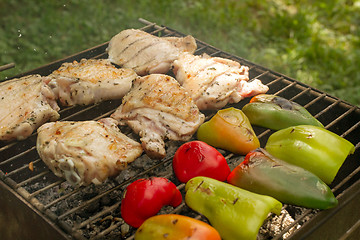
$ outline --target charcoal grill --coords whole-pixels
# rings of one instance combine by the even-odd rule
[[[166,142],[168,156],[162,160],[150,160],[146,155],[142,155],[117,177],[99,186],[91,186],[74,188],[53,174],[40,159],[36,151],[36,132],[26,140],[0,144],[0,185],[1,189],[0,200],[0,234],[6,239],[65,239],[133,239],[136,230],[123,223],[119,209],[122,194],[128,184],[138,178],[152,176],[167,177],[175,183],[180,191],[184,194],[184,185],[177,181],[173,174],[171,164],[172,156],[181,143],[170,141]],[[330,187],[339,201],[339,205],[333,209],[321,211],[285,205],[280,216],[271,215],[264,223],[258,235],[258,239],[352,239],[360,235],[360,153],[359,149],[360,123],[360,109],[342,100],[320,91],[279,73],[253,63],[247,60],[220,50],[202,41],[197,40],[198,48],[195,54],[204,54],[232,59],[250,67],[250,79],[259,79],[270,88],[268,93],[278,95],[299,103],[324,124],[327,129],[345,138],[357,146],[355,153],[347,158]],[[61,120],[96,120],[111,115],[120,104],[121,100],[109,101],[88,106],[78,106],[62,108],[60,112]],[[30,74],[48,75],[63,63],[84,58],[107,58],[106,49],[108,42],[22,74],[18,77]],[[154,35],[169,36],[184,36],[184,34],[165,26],[160,26],[142,19],[138,19],[145,25],[141,29]],[[164,207],[160,213],[179,213],[206,221],[204,217],[191,210],[183,202],[178,208]],[[263,147],[273,131],[259,127],[253,127]],[[243,160],[243,156],[239,156],[221,150],[232,168]],[[126,127],[121,127],[122,132],[134,138],[132,131]],[[232,106],[241,108],[250,100],[246,99]],[[208,119],[215,113],[207,110],[206,115]],[[31,171],[29,164],[34,167]]]

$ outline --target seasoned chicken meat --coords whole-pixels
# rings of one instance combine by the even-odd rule
[[[117,68],[111,64],[109,60],[105,59],[82,59],[80,62],[74,61],[70,63],[63,63],[61,67],[48,76],[47,80],[48,84],[52,89],[63,106],[82,105],[86,105],[106,100],[117,99],[121,99],[130,89],[133,81],[138,75],[131,69]]]
[[[197,129],[204,121],[204,115],[201,113],[188,94],[179,84],[175,79],[170,76],[161,74],[152,74],[144,77],[139,77],[134,81],[133,86],[129,93],[123,97],[122,103],[111,116],[113,118],[119,121],[120,124],[128,124],[141,138],[142,145],[145,151],[150,158],[162,158],[166,155],[164,139],[166,138],[171,140],[188,141]]]
[[[59,108],[56,102],[54,94],[48,86],[44,83],[43,78],[39,75],[31,75],[20,78],[17,78],[0,83],[0,140],[12,140],[16,139],[21,140],[26,138],[31,135],[34,130],[47,121],[56,121],[59,117]]]
[[[82,121],[84,122],[61,121],[46,123],[38,129],[37,148],[40,157],[56,176],[63,177],[71,184],[75,186],[88,185],[92,183],[99,184],[105,181],[108,177],[112,177],[118,175],[120,171],[126,168],[128,164],[133,161],[142,154],[143,150],[140,144],[120,132],[116,120],[109,118],[105,118],[98,121]]]
[[[111,62],[124,67],[134,69],[138,75],[144,75],[154,73],[167,73],[170,69],[173,61],[177,59],[180,53],[185,52],[194,53],[197,47],[195,39],[191,36],[187,36],[182,38],[174,37],[158,37],[140,30],[132,29],[128,29],[123,31],[122,31],[113,37],[110,41],[107,50]]]
[[[256,95],[260,93],[264,93],[268,91],[268,87],[262,84],[260,80],[256,79],[250,82],[249,79],[248,67],[240,65],[238,62],[218,57],[211,57],[207,55],[197,56],[185,53],[180,55],[178,59],[174,61],[174,66],[173,70],[176,78],[184,88],[188,91],[200,110],[211,109],[219,109],[230,103],[236,103],[244,98]]]

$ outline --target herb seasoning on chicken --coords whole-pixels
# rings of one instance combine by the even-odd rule
[[[154,73],[160,73],[164,74],[169,71],[174,60],[176,60],[181,53],[184,52],[194,53],[197,47],[195,39],[191,36],[187,36],[182,38],[176,37],[158,37],[140,30],[134,29],[129,29],[122,31],[113,37],[110,41],[107,50],[111,62],[126,68],[132,68],[139,75],[144,75]]]
[[[21,140],[30,136],[34,130],[47,121],[56,121],[59,117],[58,112],[60,108],[58,106],[55,99],[55,96],[49,87],[44,83],[43,78],[39,75],[30,75],[21,78],[17,78],[0,83],[0,140],[12,140],[16,139]]]
[[[116,120],[109,118],[105,118],[98,121],[81,121],[77,122],[67,121],[63,122],[59,121],[45,124],[38,129],[37,148],[40,157],[56,176],[63,177],[71,184],[75,186],[94,184],[99,184],[105,181],[109,177],[117,176],[127,165],[141,155],[143,151],[141,145],[120,132]]]
[[[260,93],[264,93],[268,91],[268,87],[262,84],[260,80],[256,79],[250,82],[249,81],[249,67],[241,65],[237,62],[232,60],[218,57],[211,57],[207,55],[197,56],[183,52],[174,63],[174,68],[173,70],[176,78],[180,83],[189,93],[200,110],[211,109],[219,109],[230,103],[236,103],[244,98],[256,95]]]
[[[140,135],[142,144],[145,151],[151,158],[162,158],[166,155],[164,139],[166,138],[171,140],[188,141],[204,121],[204,116],[200,111],[184,88],[182,88],[176,80],[170,76],[161,74],[152,74],[147,76],[137,78],[133,83],[133,86],[129,93],[123,98],[123,102],[111,116],[113,118],[119,121],[120,124],[128,124],[136,133]]]
[[[48,84],[52,89],[63,106],[71,106],[77,104],[82,105],[86,105],[106,100],[120,99],[130,90],[132,82],[138,75],[131,69],[117,68],[111,64],[109,60],[105,59],[82,59],[80,62],[74,61],[70,63],[63,63],[62,66],[47,77]]]

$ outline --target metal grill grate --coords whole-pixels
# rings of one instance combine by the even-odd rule
[[[108,181],[104,185],[83,187],[78,189],[72,187],[63,180],[53,175],[39,157],[36,150],[36,132],[31,137],[25,140],[8,143],[0,143],[0,179],[24,198],[27,202],[44,216],[72,238],[77,239],[116,239],[126,238],[133,239],[133,235],[136,229],[129,228],[121,218],[119,208],[122,194],[126,186],[137,178],[151,176],[158,176],[167,177],[175,183],[180,191],[184,194],[184,184],[179,183],[173,174],[171,164],[172,157],[180,142],[166,142],[168,156],[162,160],[151,160],[144,154],[117,177]],[[360,109],[345,102],[281,74],[270,70],[239,57],[224,52],[197,39],[198,48],[195,54],[206,53],[211,56],[216,56],[231,59],[249,67],[251,80],[257,78],[269,86],[269,93],[281,96],[301,104],[312,114],[322,122],[327,129],[347,139],[357,147],[354,154],[347,158],[331,186],[337,198],[341,198],[348,189],[359,182],[360,176],[359,148],[360,124]],[[310,222],[323,212],[293,206],[285,205],[282,213],[279,217],[271,215],[264,224],[259,234],[259,239],[275,239],[292,238],[303,225]],[[88,106],[78,106],[62,108],[60,112],[61,120],[95,120],[110,116],[120,104],[122,100],[105,102]],[[105,50],[108,42],[23,74],[21,76],[36,73],[43,75],[48,75],[63,63],[84,58],[107,58]],[[140,19],[146,25],[141,29],[154,35],[169,36],[185,36],[183,34],[171,29]],[[206,221],[202,216],[190,210],[183,202],[178,208],[169,207],[162,209],[162,213],[177,213],[186,215]],[[266,142],[273,131],[258,127],[253,127],[263,147]],[[220,150],[233,168],[242,160],[244,156],[239,156]],[[133,138],[137,138],[128,127],[121,127],[122,132]],[[247,99],[231,106],[241,108],[249,101]],[[215,113],[210,111],[205,113],[208,119]],[[29,164],[33,164],[33,170],[29,170]],[[326,215],[322,220],[327,220]]]

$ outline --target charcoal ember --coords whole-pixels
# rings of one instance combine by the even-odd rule
[[[112,202],[111,196],[110,195],[107,195],[103,196],[100,200],[101,205],[103,205],[107,206],[111,204]]]
[[[129,168],[131,168],[135,170],[143,170],[141,171],[148,169],[152,167],[160,162],[160,160],[158,160],[150,159],[147,155],[143,154],[142,156],[138,158],[130,164]]]
[[[130,226],[127,224],[125,223],[121,225],[120,228],[121,236],[123,236],[123,237],[127,235],[128,234],[130,230]]]
[[[286,209],[287,209],[288,212],[295,220],[298,216],[302,215],[305,210],[303,207],[299,207],[294,205],[288,205]]]
[[[165,144],[167,155],[167,157],[170,157],[175,154],[176,150],[183,144],[184,144],[184,142],[178,141],[166,141]]]
[[[88,216],[90,216],[95,213],[99,211],[100,208],[101,210],[101,207],[100,200],[96,200],[98,201],[91,201],[93,202],[86,207],[79,213],[80,215],[89,214]]]
[[[260,229],[259,234],[257,238],[257,240],[271,239],[276,236],[282,233],[285,229],[289,227],[289,230],[283,234],[283,238],[285,239],[287,234],[292,232],[298,228],[297,224],[293,225],[295,226],[290,226],[295,222],[295,218],[292,217],[287,210],[283,208],[281,211],[280,215],[278,216],[274,214],[270,214],[269,216]]]
[[[115,181],[119,184],[123,183],[124,181],[128,180],[133,177],[137,174],[137,172],[130,168],[126,169],[120,172],[120,173],[115,179],[114,177],[114,181]]]

